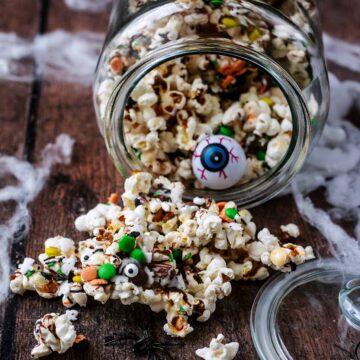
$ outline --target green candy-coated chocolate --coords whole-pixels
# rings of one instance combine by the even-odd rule
[[[119,239],[118,246],[119,250],[122,251],[126,252],[130,252],[135,248],[135,244],[136,242],[135,238],[129,235],[124,235]]]
[[[146,263],[146,257],[144,253],[141,249],[134,249],[130,254],[130,258],[136,260],[141,263]]]
[[[223,0],[210,0],[210,3],[215,6],[218,6],[222,5]]]
[[[181,260],[182,258],[182,250],[178,249],[174,249],[172,252],[173,258],[176,260]]]
[[[225,210],[225,214],[228,218],[233,219],[235,218],[238,213],[238,211],[234,208],[228,208]]]
[[[260,151],[257,151],[256,155],[258,160],[260,161],[264,161],[265,159],[266,153],[262,150],[258,150]]]
[[[230,128],[226,126],[221,126],[218,132],[218,134],[224,135],[229,137],[233,137],[234,135],[234,133],[231,128]]]
[[[115,276],[116,274],[116,269],[114,265],[110,263],[105,263],[107,264],[102,264],[98,269],[98,276],[100,279],[109,280]]]

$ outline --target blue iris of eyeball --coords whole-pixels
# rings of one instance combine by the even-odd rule
[[[192,166],[193,172],[198,180],[205,186],[210,189],[215,189],[217,190],[226,189],[238,183],[244,174],[246,169],[246,157],[244,151],[237,141],[227,136],[221,135],[211,135],[213,136],[208,136],[199,142],[193,154],[192,161]]]

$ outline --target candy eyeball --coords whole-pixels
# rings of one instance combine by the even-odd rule
[[[144,285],[147,281],[148,277],[146,273],[139,262],[130,258],[124,258],[126,259],[122,259],[121,265],[120,267],[119,274],[124,276],[128,278],[128,281],[138,286]]]
[[[84,251],[81,256],[80,260],[83,265],[88,265],[88,263],[92,255],[92,251]]]
[[[105,260],[105,256],[102,248],[98,248],[94,250],[87,249],[89,250],[87,250],[83,251],[81,255],[80,260],[83,266],[97,266],[103,264]]]
[[[124,275],[130,278],[133,278],[137,276],[139,272],[139,269],[137,265],[133,264],[129,264],[125,266],[124,271]]]
[[[207,136],[207,137],[199,142],[194,152],[192,159],[192,166],[193,172],[198,180],[205,186],[210,189],[220,190],[229,188],[239,182],[239,181],[244,174],[246,169],[246,157],[244,152],[238,142],[228,136],[220,135]]]

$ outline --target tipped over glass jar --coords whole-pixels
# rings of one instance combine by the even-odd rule
[[[108,149],[117,168],[125,178],[133,172],[143,170],[181,182],[186,186],[186,197],[211,196],[217,200],[236,201],[239,205],[250,207],[266,201],[280,192],[300,169],[312,145],[316,142],[327,116],[329,93],[328,82],[317,10],[312,0],[271,0],[265,1],[223,0],[117,0],[113,7],[108,33],[98,65],[94,90],[94,99],[98,123]]]

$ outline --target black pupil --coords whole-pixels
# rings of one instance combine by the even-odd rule
[[[84,260],[88,260],[89,258],[89,256],[87,254],[85,257],[84,255]]]
[[[134,271],[131,267],[129,270],[128,268],[128,273],[133,274],[134,272]]]
[[[222,155],[221,153],[216,151],[217,152],[214,152],[211,156],[211,160],[215,163],[217,164],[221,162],[222,160]]]

